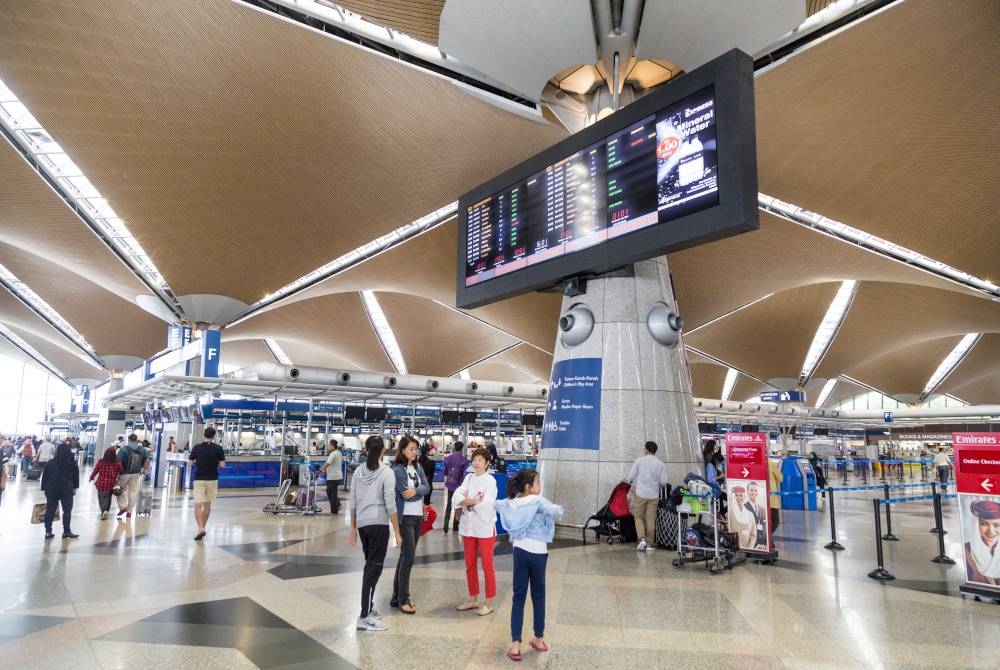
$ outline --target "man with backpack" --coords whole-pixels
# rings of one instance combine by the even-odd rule
[[[443,525],[443,530],[446,535],[449,531],[449,521],[452,509],[452,500],[455,492],[462,483],[469,464],[464,455],[464,443],[460,441],[455,441],[453,453],[445,458],[443,464],[443,475],[445,486],[447,490],[447,499]],[[459,524],[458,509],[451,529],[457,533]]]
[[[140,486],[149,462],[149,453],[139,442],[136,434],[129,434],[128,443],[119,450],[117,455],[123,466],[122,473],[119,477],[118,485],[121,489],[121,493],[118,498],[119,511],[117,515],[119,519],[124,513],[127,517],[132,517],[131,505],[138,503]]]

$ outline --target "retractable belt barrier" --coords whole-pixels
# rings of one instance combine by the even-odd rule
[[[867,575],[871,578],[882,581],[892,580],[896,578],[885,568],[882,544],[883,540],[899,540],[892,534],[891,519],[891,505],[895,504],[927,500],[932,500],[935,523],[935,527],[929,531],[938,535],[938,555],[931,559],[932,562],[944,565],[954,565],[956,561],[945,553],[944,536],[946,532],[943,527],[943,511],[942,500],[956,498],[957,494],[943,494],[937,491],[937,483],[931,482],[932,494],[928,495],[906,496],[894,498],[890,497],[888,491],[889,485],[884,486],[885,494],[884,498],[873,498],[877,567]],[[883,536],[881,525],[881,508],[884,504],[886,511],[887,533]]]

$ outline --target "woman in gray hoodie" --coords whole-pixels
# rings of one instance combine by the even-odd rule
[[[361,612],[356,625],[358,630],[381,631],[387,630],[388,626],[379,619],[374,607],[374,593],[382,571],[389,540],[389,523],[393,529],[397,546],[403,546],[397,516],[395,485],[395,478],[390,468],[382,466],[381,459],[386,447],[381,437],[372,435],[366,440],[365,447],[366,462],[355,471],[350,489],[351,519],[351,528],[348,540],[351,546],[356,546],[360,537],[365,559],[361,598]]]

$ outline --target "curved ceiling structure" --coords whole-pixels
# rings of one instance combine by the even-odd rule
[[[454,200],[462,193],[568,135],[552,118],[443,76],[231,0],[177,3],[118,0],[96,3],[39,1],[0,4],[0,76],[87,175],[154,261],[175,295],[216,294],[254,304],[278,288]],[[1000,281],[996,212],[1000,210],[1000,127],[993,118],[1000,102],[999,6],[989,0],[954,3],[906,0],[867,16],[758,71],[756,88],[759,191],[920,253],[986,280]],[[936,391],[977,403],[1000,401],[1000,304],[981,291],[763,211],[760,230],[669,255],[696,397],[720,397],[729,366],[740,371],[731,398],[739,401],[797,381],[814,334],[841,282],[856,279],[858,290],[807,386],[812,401],[827,379],[840,378],[826,406],[874,388],[897,397],[918,397],[939,364],[966,332],[985,334]],[[276,359],[263,340],[268,337],[296,364],[375,370],[393,369],[360,295],[374,292],[410,372],[530,382],[548,379],[561,296],[557,292],[525,295],[466,312],[455,309],[457,221],[453,218],[243,318],[223,331],[223,364],[238,367]],[[0,141],[0,261],[80,332],[99,354],[151,355],[164,345],[164,323],[136,304],[149,290],[7,142]],[[488,44],[469,39],[491,15],[516,24],[533,14],[504,2],[470,22],[471,2],[350,0],[335,4],[433,45],[460,44],[471,67],[494,58]],[[577,18],[560,38],[544,44],[521,31],[521,87],[535,87],[569,65],[595,63],[594,38],[575,3],[559,2],[531,12]],[[79,347],[5,291],[0,296],[0,319],[70,377],[101,376],[79,357]],[[767,3],[790,23],[830,3]],[[638,43],[640,55],[682,61],[652,32]],[[752,44],[765,28],[748,23],[723,28]],[[670,3],[647,5],[649,26],[670,18]],[[673,45],[684,54],[699,45]]]

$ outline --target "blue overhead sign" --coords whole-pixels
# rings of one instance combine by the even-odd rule
[[[201,369],[201,377],[219,377],[219,373],[221,345],[221,332],[216,329],[205,330],[202,336]]]
[[[602,358],[581,358],[561,361],[554,365],[547,409],[545,416],[542,449],[565,448],[599,450]]]
[[[760,393],[760,402],[787,403],[806,403],[806,393],[803,391],[771,391]]]
[[[884,417],[884,422],[888,424],[893,423],[893,412],[889,411],[884,411],[883,415]]]

